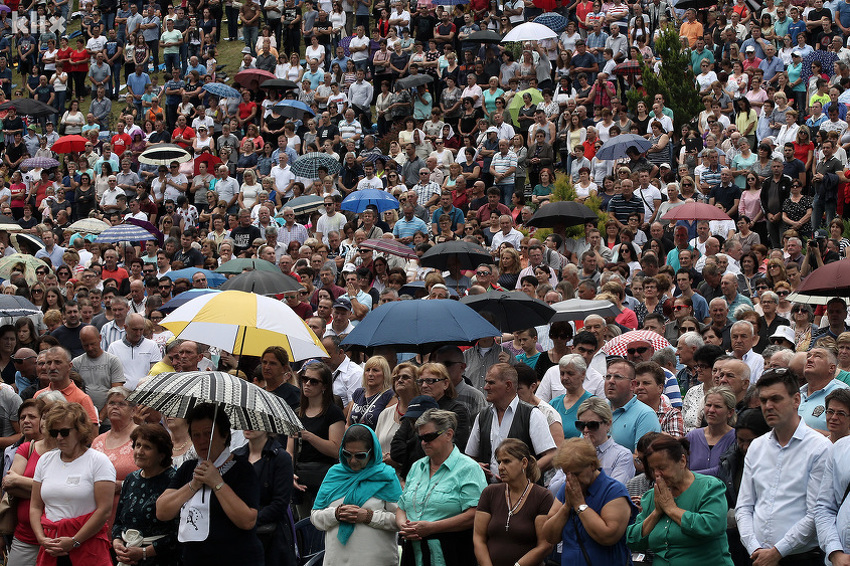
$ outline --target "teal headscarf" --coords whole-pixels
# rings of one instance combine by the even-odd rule
[[[402,492],[400,484],[394,470],[382,461],[383,457],[382,451],[378,438],[372,429],[361,424],[353,424],[346,433],[340,446],[339,463],[331,467],[320,486],[313,509],[326,509],[333,501],[344,497],[343,503],[363,506],[369,498],[375,497],[383,501],[397,502]],[[342,454],[348,434],[355,427],[361,427],[368,430],[372,437],[372,454],[367,466],[357,473],[351,469]],[[337,535],[338,540],[345,546],[354,529],[354,524],[341,521]]]

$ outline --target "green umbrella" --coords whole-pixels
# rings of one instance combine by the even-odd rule
[[[524,106],[523,94],[528,93],[531,95],[532,104],[538,104],[543,101],[543,97],[541,93],[538,89],[531,88],[521,91],[514,95],[508,107],[509,112],[512,118],[514,124],[518,124],[518,116],[520,108]]]
[[[31,285],[37,281],[36,270],[41,267],[49,267],[43,260],[35,258],[33,255],[18,253],[0,259],[0,278],[6,279],[10,279],[14,271],[18,271],[24,274],[26,281]]]
[[[268,261],[260,259],[244,258],[234,258],[224,263],[214,271],[214,272],[228,274],[240,274],[245,270],[254,270],[273,271],[280,272],[279,267]]]

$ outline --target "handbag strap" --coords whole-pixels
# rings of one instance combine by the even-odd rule
[[[576,534],[576,538],[585,561],[588,566],[592,566],[590,558],[585,547],[580,534],[577,523],[579,520],[578,515],[573,511],[571,515],[573,519],[572,523]],[[848,491],[850,491],[850,486],[848,486]]]

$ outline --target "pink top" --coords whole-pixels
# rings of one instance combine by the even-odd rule
[[[122,445],[114,449],[106,449],[106,442],[108,432],[100,435],[95,438],[92,444],[92,448],[106,455],[116,470],[116,480],[120,482],[124,480],[130,473],[138,469],[134,461],[133,452],[133,442],[129,441]],[[111,531],[114,520],[120,493],[120,491],[115,494],[111,515],[108,522],[109,532]]]
[[[748,190],[742,191],[739,203],[739,215],[746,215],[752,222],[761,210],[761,206],[760,197],[761,189],[760,189],[754,193]]]

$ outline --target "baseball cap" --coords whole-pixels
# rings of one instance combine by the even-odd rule
[[[431,397],[426,395],[422,395],[413,398],[409,403],[407,410],[402,418],[419,418],[423,413],[429,409],[435,409],[439,408],[438,402]]]
[[[745,52],[755,52],[755,47],[751,45],[746,47]]]
[[[498,129],[496,127],[492,126],[490,126],[486,131],[487,134],[492,133],[498,133]]]
[[[351,302],[348,298],[342,297],[338,297],[333,304],[333,308],[342,308],[349,311],[352,311],[352,306]]]
[[[356,272],[356,266],[352,263],[346,263],[343,267],[341,271],[343,272],[341,273],[352,273]]]

